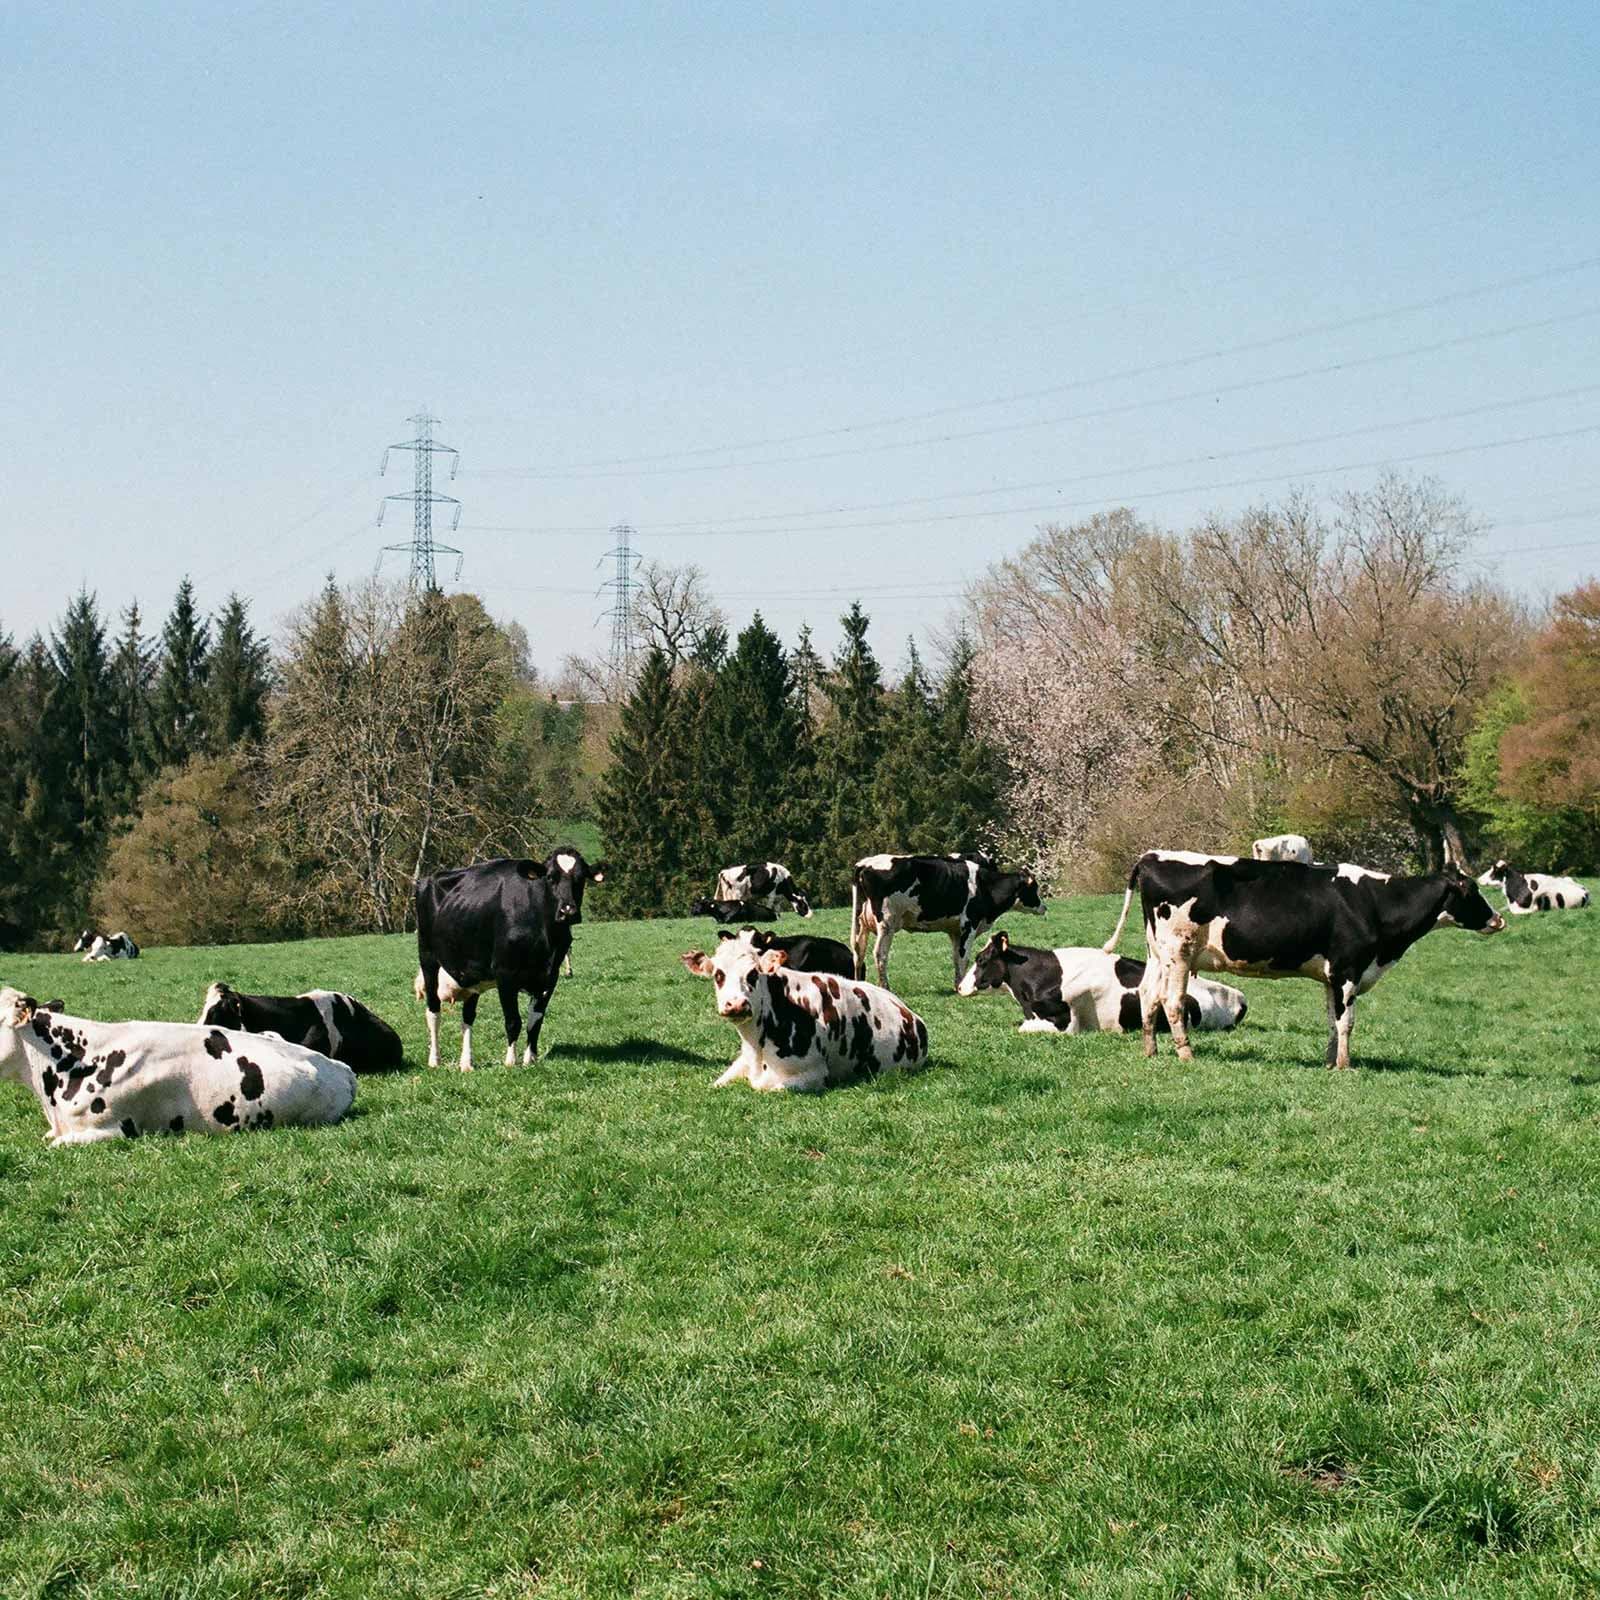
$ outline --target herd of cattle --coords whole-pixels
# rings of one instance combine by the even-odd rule
[[[713,981],[717,1013],[737,1030],[741,1048],[716,1085],[746,1079],[753,1089],[807,1092],[927,1060],[928,1028],[887,986],[890,951],[897,932],[942,932],[950,938],[956,993],[1005,990],[1023,1011],[1019,1032],[1142,1032],[1146,1056],[1167,1031],[1181,1060],[1192,1060],[1189,1030],[1233,1029],[1248,1012],[1244,994],[1199,972],[1311,978],[1326,988],[1329,1066],[1349,1067],[1355,1004],[1429,930],[1448,926],[1491,935],[1507,926],[1478,887],[1498,883],[1513,914],[1587,907],[1590,894],[1574,880],[1520,873],[1500,860],[1475,882],[1458,869],[1405,878],[1350,864],[1318,865],[1305,838],[1286,835],[1256,841],[1251,858],[1157,849],[1133,864],[1116,928],[1103,947],[1034,948],[1013,943],[1005,930],[976,945],[1007,912],[1044,913],[1038,880],[979,853],[864,856],[853,868],[849,943],[813,935],[780,936],[755,925],[788,911],[809,919],[812,907],[785,866],[769,861],[724,869],[711,896],[690,909],[721,924],[716,951],[683,954],[687,971]],[[209,988],[196,1024],[88,1021],[10,988],[0,990],[0,1076],[21,1080],[37,1095],[53,1146],[161,1132],[226,1132],[340,1120],[355,1101],[355,1073],[399,1067],[404,1051],[396,1031],[350,995],[323,989],[292,997],[244,995],[218,982]],[[506,1065],[531,1062],[590,884],[604,882],[607,868],[564,846],[544,860],[500,860],[438,872],[416,883],[417,997],[426,1007],[430,1066],[438,1066],[441,1006],[460,1003],[462,1070],[472,1069],[472,1034],[479,997],[495,990],[504,1017]],[[84,931],[74,948],[90,961],[138,958],[132,938]],[[1140,899],[1148,955],[1142,962],[1116,954],[1135,893]],[[865,981],[869,940],[877,983]]]

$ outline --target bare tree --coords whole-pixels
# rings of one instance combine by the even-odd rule
[[[635,645],[642,653],[659,647],[673,668],[690,655],[710,628],[726,626],[725,616],[712,600],[703,570],[696,564],[672,566],[654,560],[646,562],[640,570],[633,606]]]

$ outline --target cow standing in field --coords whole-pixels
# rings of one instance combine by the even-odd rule
[[[1328,1065],[1349,1068],[1355,1001],[1399,961],[1409,947],[1437,926],[1454,926],[1489,935],[1506,926],[1468,877],[1456,869],[1420,877],[1388,877],[1356,866],[1331,867],[1154,851],[1142,855],[1132,870],[1117,928],[1103,949],[1115,951],[1135,890],[1141,897],[1149,961],[1140,993],[1145,1055],[1155,1054],[1155,1017],[1164,1009],[1180,1060],[1192,1060],[1183,1002],[1194,970],[1231,972],[1264,977],[1308,977],[1325,985],[1329,1018]]]
[[[781,956],[783,965],[792,970],[816,973],[823,972],[854,979],[855,970],[853,953],[847,945],[831,938],[802,935],[780,936],[763,929],[745,927],[738,936],[725,929],[719,931],[719,939],[727,940],[736,938],[759,956],[771,950]]]
[[[715,899],[703,898],[693,902],[689,908],[689,916],[711,916],[718,924],[728,924],[748,922],[771,922],[777,920],[777,914],[767,904],[736,899]]]
[[[94,962],[114,960],[137,959],[140,954],[139,946],[123,931],[108,936],[87,929],[82,931],[73,948],[73,953],[83,953],[84,962]]]
[[[519,996],[526,992],[531,998],[523,1065],[536,1059],[540,1030],[571,942],[571,928],[582,920],[582,901],[586,885],[605,881],[606,863],[588,864],[577,850],[558,850],[547,861],[502,859],[435,873],[415,885],[419,960],[414,992],[427,1005],[430,1067],[439,1065],[438,1036],[440,1004],[460,1001],[462,1008],[461,1070],[472,1070],[471,1033],[480,994],[494,988],[500,999],[507,1038],[505,1065],[514,1065],[521,1024]]]
[[[1047,950],[1016,945],[1003,930],[996,932],[977,957],[959,987],[959,994],[970,997],[984,990],[1003,989],[1020,1005],[1024,1018],[1018,1032],[1054,1032],[1070,1034],[1137,1031],[1142,1028],[1140,991],[1147,963],[1088,947],[1065,947]],[[1229,1030],[1242,1021],[1248,1009],[1245,996],[1235,988],[1196,977],[1191,979],[1183,1004],[1188,1027],[1205,1030]],[[1155,1019],[1158,1032],[1168,1027],[1164,1012]]]
[[[724,868],[718,875],[712,900],[736,900],[766,905],[776,916],[786,904],[804,919],[813,915],[808,899],[799,889],[788,868],[779,863],[766,862]]]
[[[925,1023],[887,990],[833,975],[790,971],[783,967],[781,951],[758,954],[738,939],[724,939],[713,956],[692,950],[681,957],[688,972],[714,980],[718,1013],[734,1025],[742,1040],[739,1054],[713,1086],[721,1087],[745,1077],[755,1090],[816,1093],[859,1076],[922,1065],[927,1057],[928,1037]]]
[[[1590,904],[1590,892],[1577,879],[1540,874],[1523,874],[1502,859],[1485,871],[1477,880],[1481,885],[1497,884],[1506,895],[1508,912],[1521,915],[1555,910],[1583,908]]]
[[[228,1030],[258,1034],[269,1033],[342,1062],[358,1072],[387,1070],[401,1066],[404,1048],[396,1031],[349,994],[318,990],[291,997],[244,995],[217,981],[206,992],[198,1023]]]
[[[1000,916],[1013,909],[1042,915],[1044,908],[1033,873],[1002,871],[985,858],[944,855],[881,855],[862,857],[855,865],[852,882],[851,942],[857,976],[864,976],[867,937],[875,931],[874,960],[878,983],[887,987],[889,955],[896,932],[944,932],[950,937],[956,987],[961,984],[972,946]]]
[[[1313,863],[1313,852],[1309,841],[1303,836],[1295,834],[1285,834],[1255,840],[1252,847],[1252,857],[1257,860],[1270,861],[1293,861],[1309,865]]]
[[[19,1080],[33,1091],[48,1122],[51,1147],[160,1133],[223,1133],[337,1122],[350,1110],[357,1089],[351,1068],[326,1056],[280,1040],[193,1025],[153,1022],[100,1023],[40,1007],[31,997],[9,988],[0,991],[0,1076]]]

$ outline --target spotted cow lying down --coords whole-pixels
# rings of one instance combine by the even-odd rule
[[[1004,989],[1021,1007],[1024,1018],[1017,1031],[1077,1034],[1093,1032],[1140,1032],[1143,1019],[1139,990],[1146,968],[1145,962],[1118,956],[1093,947],[1032,948],[1012,943],[1005,931],[998,931],[980,951],[957,992],[968,997],[984,990]],[[1228,1030],[1242,1021],[1248,1008],[1244,994],[1237,988],[1192,976],[1184,1001],[1186,1025],[1198,1030]],[[1158,1032],[1167,1028],[1164,1013],[1156,1018]]]
[[[272,1034],[342,1062],[358,1072],[387,1070],[401,1066],[404,1046],[393,1028],[350,994],[318,990],[291,997],[245,995],[218,981],[207,990],[198,1024],[255,1034]]]
[[[741,1052],[714,1085],[720,1087],[745,1077],[755,1090],[815,1093],[860,1076],[923,1065],[927,1057],[928,1037],[925,1023],[886,989],[829,974],[807,973],[786,969],[782,951],[756,952],[739,939],[728,939],[711,955],[690,950],[681,957],[690,973],[714,979],[718,1013],[735,1027],[741,1037]]]
[[[1507,910],[1513,914],[1525,914],[1587,907],[1590,902],[1590,893],[1578,880],[1568,877],[1530,873],[1524,874],[1501,858],[1478,877],[1478,884],[1498,884],[1507,897]]]
[[[35,1095],[50,1126],[46,1136],[52,1146],[89,1143],[150,1133],[225,1133],[286,1126],[336,1123],[349,1111],[355,1096],[355,1077],[347,1066],[304,1048],[267,1037],[184,1024],[145,1022],[102,1023],[61,1014],[12,988],[0,989],[0,1076],[23,1082]]]

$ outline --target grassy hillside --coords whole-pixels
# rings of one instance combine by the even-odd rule
[[[0,1086],[0,1592],[9,1595],[713,1595],[1592,1594],[1599,1584],[1600,1064],[1593,1005],[1600,913],[1522,919],[1498,939],[1433,934],[1361,1005],[1355,1074],[1325,1072],[1323,996],[1310,983],[1248,984],[1252,1013],[1237,1035],[1198,1037],[1195,1065],[1143,1061],[1136,1038],[1017,1037],[1008,999],[951,997],[945,940],[902,937],[893,976],[933,1032],[934,1067],[911,1079],[794,1101],[707,1086],[734,1054],[734,1035],[675,959],[708,925],[600,922],[581,928],[533,1069],[403,1073],[361,1083],[357,1116],[338,1128],[47,1151],[32,1098]],[[416,1061],[425,1039],[408,941],[369,938],[211,951],[152,951],[133,965],[6,957],[0,978],[89,1015],[193,1018],[210,979],[281,993],[315,985],[351,988],[398,1024]],[[1114,901],[1083,899],[1007,925],[1029,943],[1098,942],[1115,919]],[[493,999],[480,1012],[479,1059],[498,1063],[501,1041]]]

